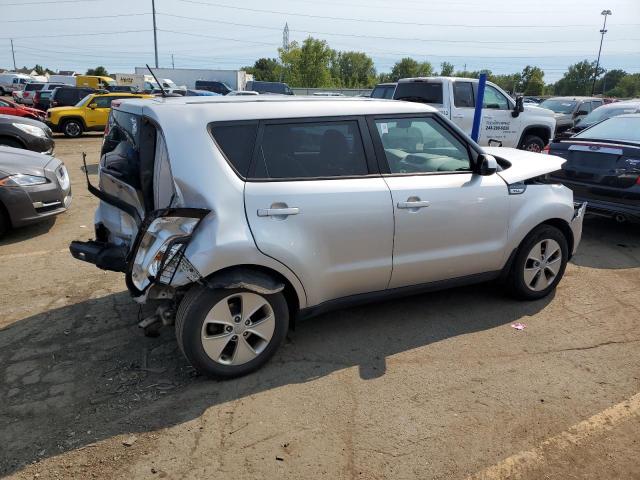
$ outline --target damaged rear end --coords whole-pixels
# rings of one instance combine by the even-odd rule
[[[127,286],[133,297],[142,304],[148,298],[172,298],[174,284],[184,285],[200,280],[200,275],[185,256],[185,252],[201,220],[209,213],[208,209],[186,207],[181,193],[174,181],[165,140],[161,130],[153,120],[145,116],[141,102],[118,104],[114,103],[105,132],[98,172],[98,186],[92,185],[87,174],[88,190],[100,199],[100,203],[95,215],[95,241],[73,241],[70,246],[71,254],[77,259],[94,264],[101,269],[125,273]]]

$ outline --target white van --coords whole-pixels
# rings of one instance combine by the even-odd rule
[[[76,86],[76,77],[71,75],[50,75],[48,81],[54,83],[60,83],[71,86]]]
[[[490,82],[486,82],[481,123],[478,142],[481,145],[513,147],[536,152],[542,151],[552,138],[556,123],[554,113],[550,110],[534,106],[523,105],[522,96],[514,100],[501,88]],[[420,77],[399,80],[393,95],[393,99],[425,103],[437,108],[443,115],[451,120],[467,134],[471,134],[475,110],[475,102],[479,80],[471,78],[443,77]]]
[[[32,77],[28,75],[19,73],[13,73],[9,72],[0,74],[0,95],[8,94],[14,91],[23,90],[26,84],[33,81]]]

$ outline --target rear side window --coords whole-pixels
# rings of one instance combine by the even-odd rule
[[[278,124],[266,125],[258,152],[254,177],[261,179],[282,179],[356,176],[369,174],[360,131],[356,120],[345,121]]]
[[[25,86],[25,91],[37,91],[41,90],[44,86],[44,84],[42,84],[30,83]]]
[[[402,82],[397,84],[393,98],[399,100],[404,100],[432,104],[443,104],[443,86],[441,82]]]
[[[243,177],[247,177],[253,152],[257,130],[257,122],[229,125],[212,125],[210,129],[214,139],[218,146],[234,169]]]
[[[457,81],[453,83],[454,96],[454,100],[455,106],[463,108],[468,107],[473,108],[475,104],[473,93],[473,86],[471,82],[459,82]]]

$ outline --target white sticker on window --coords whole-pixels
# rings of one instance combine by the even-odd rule
[[[382,135],[383,134],[387,134],[389,130],[388,129],[388,124],[386,123],[381,123],[380,126]]]

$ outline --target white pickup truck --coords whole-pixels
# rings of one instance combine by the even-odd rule
[[[478,142],[480,145],[512,147],[536,152],[540,152],[552,139],[556,121],[551,110],[533,106],[523,105],[521,96],[514,100],[497,85],[487,81],[485,90],[481,122]],[[423,77],[402,79],[398,81],[392,99],[426,103],[436,108],[466,133],[471,134],[475,110],[475,102],[479,80],[470,78],[444,77]]]

